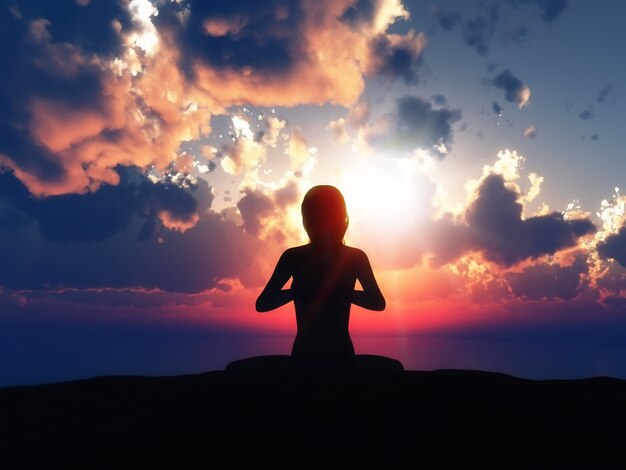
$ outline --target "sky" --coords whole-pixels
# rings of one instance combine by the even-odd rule
[[[167,375],[222,369],[230,361],[253,355],[288,354],[296,330],[292,304],[262,315],[253,306],[283,249],[308,242],[299,217],[302,197],[314,184],[334,184],[345,195],[350,221],[345,243],[366,251],[388,304],[384,313],[352,308],[350,330],[358,353],[395,356],[409,369],[464,368],[498,371],[528,378],[565,378],[605,375],[626,378],[626,138],[625,4],[619,0],[465,0],[232,0],[228,2],[169,0],[1,0],[0,166],[0,387],[114,374]]]

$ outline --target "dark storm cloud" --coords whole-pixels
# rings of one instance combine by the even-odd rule
[[[507,187],[502,175],[492,174],[483,179],[478,189],[475,200],[467,209],[464,215],[464,223],[457,222],[448,217],[434,223],[434,264],[439,265],[457,258],[465,253],[475,251],[481,252],[485,259],[503,266],[511,266],[521,261],[555,253],[562,249],[575,246],[580,237],[595,232],[595,227],[589,219],[565,220],[560,212],[522,219],[523,206],[519,201],[520,195],[513,189]]]
[[[111,57],[118,53],[121,47],[120,38],[112,26],[113,21],[118,21],[123,27],[130,28],[130,19],[121,1],[97,2],[84,9],[71,0],[55,2],[34,1],[18,2],[10,7],[4,2],[0,8],[0,67],[3,71],[0,76],[0,154],[7,155],[16,167],[48,182],[61,181],[67,177],[65,169],[51,150],[33,138],[28,125],[33,116],[31,106],[34,99],[54,101],[69,108],[90,110],[104,107],[102,73],[97,63],[81,62],[78,58],[77,48],[88,54],[97,54]],[[50,43],[50,36],[60,43],[53,47]]]
[[[45,19],[50,22],[48,30],[58,41],[75,45],[83,50],[102,55],[113,56],[119,54],[121,45],[119,36],[111,25],[114,20],[119,21],[123,28],[129,28],[133,25],[124,0],[91,1],[87,7],[80,6],[75,0],[56,0],[52,3],[48,0],[30,0],[26,1],[4,2],[0,12],[3,29],[8,28],[10,32],[24,34],[24,24],[20,19]]]
[[[192,66],[195,61],[201,61],[212,67],[229,69],[238,71],[247,68],[273,75],[281,74],[292,67],[304,54],[305,38],[300,33],[304,17],[300,2],[295,0],[271,0],[264,2],[253,0],[244,0],[221,2],[193,0],[183,3],[170,2],[160,7],[158,17],[154,20],[158,26],[172,32],[179,48],[185,52],[181,58],[183,68],[189,75],[193,75]],[[181,22],[180,15],[185,15],[185,21]]]
[[[194,293],[221,286],[228,279],[238,279],[246,286],[255,286],[261,283],[258,271],[255,267],[255,260],[270,248],[245,232],[232,222],[224,221],[219,214],[208,212],[201,215],[196,224],[184,233],[176,231],[165,231],[159,236],[143,241],[137,240],[146,221],[134,214],[128,226],[114,236],[100,240],[66,243],[58,243],[46,240],[31,227],[17,228],[11,231],[0,229],[0,246],[12,248],[4,251],[0,273],[0,285],[12,290],[54,291],[65,288],[85,289],[98,288],[123,289],[158,289],[171,292]]]
[[[613,259],[626,268],[626,225],[623,225],[617,233],[612,234],[606,237],[604,241],[598,243],[597,248],[598,253],[602,258],[609,259]]]
[[[520,79],[513,75],[509,69],[503,71],[490,81],[495,87],[504,91],[505,99],[510,102],[516,103],[521,107],[525,104],[524,93],[528,88]]]
[[[384,115],[380,121],[373,124],[366,133],[366,139],[371,145],[402,153],[418,148],[429,149],[443,144],[447,147],[453,143],[453,132],[452,125],[461,118],[461,110],[448,108],[434,109],[431,103],[419,97],[409,95],[396,99],[397,108],[396,112]],[[446,152],[439,152],[443,155]]]
[[[375,64],[369,72],[375,75],[385,76],[393,78],[400,78],[408,85],[415,85],[418,81],[418,70],[422,64],[422,51],[424,43],[420,36],[410,35],[403,37],[381,34],[374,38],[370,43],[370,61]]]
[[[0,209],[0,228],[8,229],[20,222],[30,219],[36,221],[40,233],[45,239],[60,242],[102,240],[112,236],[128,227],[134,215],[144,220],[141,238],[148,239],[158,226],[159,215],[165,212],[171,220],[188,223],[209,207],[213,197],[205,180],[201,180],[187,189],[165,182],[152,183],[136,168],[117,168],[121,182],[116,186],[103,184],[98,191],[81,195],[73,194],[40,198],[33,198],[23,184],[10,173],[0,173],[0,201],[20,216],[7,219],[7,212]]]
[[[519,194],[505,186],[504,179],[499,175],[490,175],[484,179],[478,191],[477,199],[466,211],[465,218],[475,243],[483,253],[487,259],[505,265],[511,265],[522,260],[556,252],[563,248],[574,246],[579,237],[593,232],[595,228],[588,219],[566,221],[559,212],[522,219],[522,204],[517,201]]]
[[[527,267],[518,273],[514,272],[506,273],[504,277],[511,288],[514,295],[529,300],[539,300],[543,299],[558,300],[571,300],[578,296],[586,285],[582,275],[589,271],[585,256],[578,256],[570,266],[540,264]]]

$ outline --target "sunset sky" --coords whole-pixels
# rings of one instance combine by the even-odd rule
[[[408,369],[465,368],[492,370],[532,378],[564,378],[597,375],[626,376],[626,109],[625,3],[619,0],[504,0],[500,1],[344,0],[191,1],[181,0],[0,0],[0,248],[0,386],[115,374],[182,374],[222,368],[230,361],[257,354],[288,354],[296,330],[292,304],[260,315],[253,304],[284,248],[307,242],[299,214],[303,194],[315,184],[335,184],[345,196],[351,221],[345,242],[367,252],[388,305],[384,313],[352,308],[350,330],[358,352],[396,356]]]

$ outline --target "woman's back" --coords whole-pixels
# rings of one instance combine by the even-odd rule
[[[354,352],[348,329],[350,310],[354,290],[363,254],[360,250],[342,245],[327,249],[310,244],[286,250],[293,278],[292,287],[298,332],[292,353],[294,357],[314,355],[316,357],[331,355],[335,357],[352,356]]]

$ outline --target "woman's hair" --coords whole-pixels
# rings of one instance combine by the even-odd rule
[[[330,240],[341,244],[349,223],[345,201],[341,193],[336,187],[328,185],[320,185],[312,188],[306,193],[302,203],[301,209],[304,227],[312,243],[327,237],[323,235],[329,236]]]

